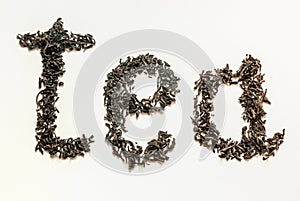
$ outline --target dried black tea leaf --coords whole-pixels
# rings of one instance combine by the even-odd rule
[[[74,138],[62,139],[55,134],[56,125],[55,121],[57,117],[58,110],[55,104],[58,100],[57,88],[65,84],[58,79],[65,73],[63,58],[62,54],[66,51],[77,51],[89,49],[95,45],[95,39],[89,34],[83,35],[71,33],[64,29],[62,20],[59,18],[48,31],[44,32],[37,31],[37,33],[32,34],[28,33],[23,35],[19,34],[17,38],[21,47],[27,48],[30,50],[39,50],[42,57],[43,68],[42,75],[40,76],[38,85],[40,90],[36,97],[37,111],[36,137],[37,143],[35,150],[42,153],[47,152],[53,157],[57,156],[63,159],[70,158],[74,158],[79,155],[83,156],[85,152],[90,151],[89,144],[93,142],[93,135],[86,139],[85,135],[81,138],[72,139]]]
[[[224,158],[227,160],[235,159],[239,161],[243,159],[248,160],[256,156],[262,156],[264,161],[271,156],[274,156],[279,147],[283,142],[285,133],[285,129],[283,129],[282,133],[278,132],[271,138],[267,138],[265,126],[265,119],[266,113],[263,108],[263,103],[272,104],[266,96],[267,90],[263,89],[262,85],[264,81],[263,74],[261,74],[261,65],[259,60],[254,58],[248,54],[235,74],[232,71],[227,64],[226,68],[214,70],[215,72],[210,71],[202,72],[199,80],[195,82],[195,90],[197,90],[197,94],[194,103],[194,116],[192,120],[194,125],[195,139],[200,145],[209,149],[218,154],[220,158]],[[244,109],[242,117],[245,122],[249,123],[249,126],[244,126],[242,129],[242,137],[240,142],[230,139],[232,138],[226,139],[222,138],[214,123],[211,119],[211,113],[214,110],[212,101],[218,92],[218,90],[221,85],[239,85],[243,91],[242,95],[239,98],[239,102]]]
[[[136,57],[129,57],[124,61],[120,60],[119,65],[107,74],[106,86],[104,88],[104,104],[106,108],[106,115],[104,119],[107,121],[106,126],[108,127],[109,131],[106,136],[106,142],[112,147],[114,155],[118,157],[124,162],[128,164],[129,170],[131,170],[137,165],[143,166],[151,162],[164,163],[168,158],[167,153],[173,150],[175,143],[175,139],[166,131],[159,131],[157,139],[150,140],[144,150],[141,146],[123,137],[123,132],[127,132],[125,126],[126,117],[129,115],[135,115],[137,119],[142,114],[150,115],[155,113],[164,111],[165,107],[169,106],[176,101],[175,97],[178,92],[179,94],[178,85],[179,79],[170,68],[169,64],[157,58],[150,54],[147,54]],[[157,77],[157,89],[153,96],[148,98],[138,99],[136,94],[132,93],[131,89],[134,89],[134,77],[143,73],[147,74],[150,77]]]

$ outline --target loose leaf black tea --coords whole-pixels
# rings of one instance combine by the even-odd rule
[[[64,83],[58,80],[65,72],[63,58],[62,54],[65,52],[85,50],[95,46],[95,39],[89,34],[83,35],[71,33],[63,29],[63,23],[60,17],[47,32],[39,32],[32,34],[28,33],[23,35],[19,34],[17,38],[21,47],[27,48],[30,50],[35,50],[40,49],[40,53],[42,57],[43,69],[42,74],[39,79],[39,88],[40,90],[36,97],[37,111],[36,137],[37,143],[35,150],[39,150],[43,154],[44,151],[48,152],[52,158],[56,156],[63,159],[70,158],[74,158],[77,156],[84,156],[84,153],[90,151],[90,147],[89,144],[93,142],[92,137],[86,138],[84,134],[82,138],[72,139],[74,138],[62,139],[56,135],[55,130],[56,128],[55,121],[57,117],[58,110],[55,104],[59,99],[57,91],[57,87],[62,87]]]
[[[227,160],[235,159],[239,161],[243,159],[248,160],[258,155],[263,157],[263,161],[267,159],[271,156],[274,156],[279,147],[283,142],[285,132],[284,128],[282,133],[277,133],[271,138],[267,138],[266,133],[265,124],[266,120],[264,120],[266,113],[263,108],[264,103],[270,104],[270,102],[266,95],[267,91],[262,88],[262,84],[264,81],[263,74],[261,74],[261,65],[259,59],[254,59],[251,55],[247,55],[246,59],[243,60],[242,64],[235,74],[232,71],[227,64],[225,68],[215,70],[215,74],[211,71],[201,72],[199,81],[196,81],[194,89],[198,91],[194,104],[194,117],[192,120],[194,125],[195,139],[200,145],[209,149],[218,154],[220,158],[224,158]],[[243,92],[239,98],[239,102],[244,109],[242,117],[249,125],[242,128],[242,137],[240,142],[230,139],[232,138],[226,139],[222,138],[214,123],[211,119],[211,113],[214,110],[212,101],[218,92],[218,88],[222,85],[228,86],[233,85],[238,85],[242,88]]]
[[[107,121],[106,126],[108,127],[109,131],[106,136],[106,142],[112,147],[114,155],[118,157],[127,164],[130,171],[137,165],[143,166],[151,162],[164,163],[168,158],[167,153],[173,150],[175,143],[175,139],[166,131],[159,131],[157,139],[154,139],[148,142],[148,144],[144,150],[140,145],[124,138],[122,133],[127,131],[125,127],[125,123],[127,115],[135,115],[137,119],[141,113],[150,115],[157,112],[163,112],[165,108],[176,101],[175,96],[180,91],[177,89],[179,78],[175,76],[168,63],[156,58],[153,55],[148,54],[144,55],[140,55],[136,58],[132,57],[128,57],[124,62],[120,61],[118,66],[108,73],[106,82],[107,84],[104,88],[104,104],[106,108],[106,115],[104,119]],[[151,77],[157,76],[157,90],[152,97],[146,98],[139,100],[136,94],[132,93],[134,78],[143,73],[144,73]]]

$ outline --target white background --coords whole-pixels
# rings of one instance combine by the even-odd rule
[[[299,92],[298,77],[300,72],[299,59],[300,35],[299,21],[300,17],[298,1],[268,1],[254,0],[250,1],[172,0],[75,1],[2,1],[0,5],[1,21],[0,55],[1,61],[1,135],[0,146],[1,152],[0,201],[89,200],[240,200],[300,200],[299,173],[300,165],[299,148]],[[78,33],[91,33],[97,39],[97,46],[116,36],[130,31],[148,28],[169,30],[185,36],[196,42],[209,56],[217,67],[223,67],[227,62],[236,69],[246,54],[250,53],[261,60],[268,90],[268,96],[273,104],[267,108],[267,130],[269,135],[286,128],[286,139],[276,156],[265,163],[259,158],[246,162],[239,163],[234,161],[228,162],[220,160],[216,155],[210,155],[205,161],[199,161],[199,148],[196,142],[182,160],[162,172],[145,176],[132,176],[119,174],[103,167],[89,156],[71,161],[54,160],[34,152],[35,141],[34,132],[36,118],[35,107],[35,97],[37,90],[38,77],[41,72],[41,60],[38,51],[30,52],[19,47],[16,38],[17,33],[33,32],[48,29],[58,17],[62,17],[66,28]],[[84,62],[92,50],[64,55],[67,71],[63,79],[67,83],[62,90],[59,108],[63,108],[58,123],[60,136],[77,136],[72,114],[72,97],[76,78]],[[240,91],[236,88],[229,88],[226,92],[226,117],[223,131],[225,136],[239,137],[242,124],[240,119],[241,109],[237,101]]]

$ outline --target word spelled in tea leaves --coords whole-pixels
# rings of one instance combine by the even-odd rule
[[[114,155],[122,159],[122,161],[128,164],[129,170],[131,170],[137,165],[144,166],[150,162],[157,162],[162,163],[169,159],[168,158],[167,153],[173,149],[175,145],[175,139],[165,131],[159,131],[157,139],[154,139],[148,142],[148,144],[144,150],[140,145],[124,138],[122,134],[123,132],[127,132],[125,126],[125,120],[128,115],[135,115],[137,119],[140,114],[145,114],[150,115],[157,112],[161,112],[168,106],[175,102],[175,95],[180,92],[177,90],[179,78],[175,76],[168,63],[156,58],[153,55],[147,54],[145,55],[141,55],[135,58],[129,56],[123,63],[121,60],[118,66],[108,73],[106,82],[107,84],[104,88],[104,103],[106,107],[106,112],[105,120],[109,122],[105,125],[110,129],[106,136],[106,142],[112,146]],[[151,77],[157,76],[157,90],[152,97],[146,98],[139,100],[136,94],[132,93],[134,78],[143,73],[144,73]]]
[[[63,159],[70,158],[74,158],[79,155],[82,156],[91,149],[89,145],[92,141],[93,136],[86,138],[84,134],[82,138],[72,139],[74,138],[62,139],[55,134],[56,127],[55,122],[58,110],[55,105],[59,98],[58,97],[57,88],[62,87],[64,83],[58,80],[65,72],[63,58],[62,54],[66,51],[77,51],[89,49],[95,45],[95,39],[89,34],[83,35],[70,33],[66,30],[63,29],[63,21],[59,18],[49,30],[45,32],[39,32],[32,34],[28,33],[23,35],[18,34],[17,38],[21,47],[25,47],[31,50],[39,49],[42,57],[43,69],[42,74],[39,79],[39,88],[40,90],[36,98],[37,110],[36,138],[37,142],[35,150],[39,150],[43,154],[44,151],[48,152],[52,157],[58,156],[58,157]]]
[[[235,74],[232,71],[227,64],[225,68],[215,70],[216,74],[211,71],[202,72],[199,80],[195,82],[195,89],[198,93],[195,99],[194,110],[194,116],[193,120],[195,135],[195,140],[200,143],[200,145],[214,151],[214,153],[218,153],[219,157],[229,160],[235,159],[239,161],[242,159],[248,160],[258,155],[262,156],[264,160],[268,159],[270,156],[274,156],[279,147],[283,142],[285,132],[284,128],[282,133],[277,133],[271,138],[267,138],[266,133],[265,124],[266,120],[264,120],[266,113],[263,108],[264,103],[271,104],[266,95],[267,91],[262,88],[262,83],[264,82],[263,75],[261,72],[261,65],[259,60],[255,59],[250,55],[247,55],[246,59],[242,63],[242,64]],[[237,141],[220,137],[220,133],[211,119],[210,113],[214,110],[212,101],[218,92],[218,88],[222,85],[239,85],[243,91],[243,92],[239,99],[239,102],[244,109],[242,117],[249,125],[242,128],[242,136],[241,141]]]

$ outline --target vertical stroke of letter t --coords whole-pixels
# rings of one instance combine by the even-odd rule
[[[56,127],[55,122],[58,110],[55,105],[58,99],[57,87],[63,87],[63,82],[59,81],[59,78],[62,77],[65,72],[63,58],[62,54],[65,52],[85,50],[95,46],[95,41],[92,35],[88,34],[84,35],[68,33],[68,31],[63,29],[63,23],[60,17],[47,32],[36,31],[38,32],[33,34],[28,33],[23,35],[19,34],[17,38],[21,47],[27,48],[30,50],[39,50],[42,57],[43,69],[42,74],[39,79],[39,92],[36,97],[37,109],[36,139],[37,143],[35,150],[39,150],[43,154],[44,151],[48,152],[52,158],[57,156],[62,159],[73,158],[77,156],[84,156],[84,153],[90,151],[90,146],[89,144],[93,142],[92,137],[86,138],[84,134],[81,138],[72,139],[74,138],[62,139],[56,135],[55,131]]]

